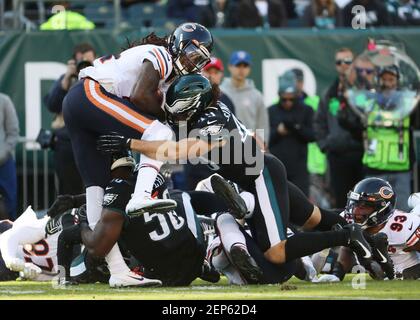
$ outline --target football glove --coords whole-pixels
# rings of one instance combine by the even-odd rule
[[[47,212],[47,215],[53,218],[54,217],[62,213],[75,207],[75,205],[74,196],[70,195],[59,195]]]
[[[34,280],[38,275],[42,273],[42,269],[34,264],[32,263],[25,263],[24,269],[21,271],[20,272],[20,277],[26,279],[30,280]]]
[[[395,275],[393,262],[391,258],[388,253],[388,236],[384,233],[379,233],[366,238],[371,244],[372,248],[372,252],[374,260],[380,265],[386,276],[390,280],[394,279]]]
[[[127,138],[115,132],[111,132],[110,134],[106,135],[101,135],[97,141],[97,149],[102,152],[108,154],[113,154],[121,152],[128,150],[130,150],[130,146],[131,140],[130,138]]]
[[[6,266],[9,270],[17,272],[22,271],[24,268],[25,264],[24,260],[23,260],[19,258],[12,258],[12,259],[5,261]]]

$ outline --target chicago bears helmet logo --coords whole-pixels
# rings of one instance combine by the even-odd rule
[[[196,30],[196,25],[193,23],[186,23],[181,26],[181,29],[186,32],[192,32]]]
[[[382,198],[387,199],[388,199],[392,198],[394,194],[393,190],[389,187],[381,187],[380,191],[379,189],[379,194],[380,194]]]

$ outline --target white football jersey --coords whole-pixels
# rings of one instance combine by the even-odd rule
[[[416,244],[420,239],[420,217],[411,213],[407,213],[397,210],[396,209],[380,232],[384,232],[388,237],[389,246],[388,249],[390,255],[394,263],[396,273],[400,273],[405,269],[420,263],[420,254],[416,251],[405,252],[403,250]]]
[[[411,213],[406,213],[395,209],[391,216],[388,220],[385,225],[379,232],[385,233],[388,237],[388,241],[389,245],[388,250],[390,256],[393,261],[396,273],[400,273],[404,270],[420,263],[420,254],[416,251],[405,252],[404,249],[408,248],[416,244],[420,239],[420,218],[418,215]],[[343,212],[341,214],[349,223],[353,223],[353,220],[351,216]]]
[[[47,216],[41,219],[36,218],[36,213],[29,207],[15,222],[12,228],[3,233],[0,237],[0,247],[2,256],[5,261],[15,258],[20,258],[26,262],[30,262],[41,268],[43,272],[36,277],[35,281],[44,281],[51,280],[56,274],[58,270],[57,254],[58,240],[61,231],[47,236],[45,230],[49,217]]]
[[[104,88],[109,92],[116,95],[121,98],[130,96],[138,78],[140,68],[144,60],[150,61],[159,73],[160,77],[159,89],[165,93],[169,85],[164,83],[173,71],[172,58],[165,47],[153,45],[140,45],[128,49],[124,51],[118,56],[111,55],[102,57],[95,60],[92,65],[81,70],[79,74],[79,79],[89,77],[97,81]]]

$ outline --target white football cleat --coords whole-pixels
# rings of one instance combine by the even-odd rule
[[[154,287],[161,286],[162,282],[157,279],[149,279],[142,276],[132,271],[127,272],[129,273],[115,274],[111,274],[109,281],[109,285],[114,288],[121,287]]]
[[[155,199],[148,197],[141,199],[135,198],[131,198],[126,207],[126,213],[131,216],[141,215],[146,212],[166,212],[174,209],[178,206],[175,200],[169,199]]]

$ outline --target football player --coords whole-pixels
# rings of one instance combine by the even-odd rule
[[[153,158],[172,160],[184,159],[192,156],[217,155],[218,162],[207,159],[209,163],[216,163],[212,166],[221,176],[236,183],[245,190],[253,194],[256,200],[254,213],[248,220],[253,237],[267,260],[275,264],[283,264],[326,248],[336,246],[340,243],[345,246],[350,245],[359,255],[365,259],[367,264],[371,263],[371,247],[363,236],[360,227],[354,224],[350,225],[341,217],[334,213],[315,207],[296,186],[287,181],[285,168],[281,161],[269,154],[263,154],[257,145],[256,141],[240,121],[218,99],[218,86],[211,86],[209,81],[200,75],[186,75],[174,81],[167,92],[165,106],[167,121],[176,129],[181,127],[189,133],[189,138],[178,137],[178,141],[142,141],[134,139],[128,139],[122,135],[104,135],[98,141],[98,148],[104,152],[112,153],[127,147]],[[286,232],[289,221],[298,226],[302,226],[304,230],[314,230],[327,232],[299,233],[287,240]],[[341,232],[328,231],[337,223],[345,226]],[[292,213],[289,217],[289,202]]]
[[[19,276],[19,272],[12,271],[6,266],[0,252],[0,281],[9,281],[14,280]],[[13,227],[13,222],[9,220],[1,220],[0,223],[0,236],[1,238],[1,234]]]
[[[80,81],[70,89],[63,102],[63,114],[70,136],[77,166],[86,188],[88,223],[93,230],[101,214],[104,188],[110,180],[110,159],[96,150],[96,140],[99,135],[114,131],[122,132],[127,136],[147,140],[161,140],[171,139],[172,131],[158,120],[163,115],[162,104],[167,86],[176,76],[193,72],[199,72],[210,59],[213,42],[212,34],[204,27],[196,23],[183,23],[167,38],[160,38],[152,34],[143,39],[140,44],[132,47],[116,55],[105,56],[95,60],[91,66],[81,70],[79,75]],[[162,162],[142,155],[136,187],[126,209],[130,214],[147,209],[164,210],[176,207],[176,202],[171,199],[152,199],[151,194],[153,184]],[[117,245],[106,258],[107,262],[116,268],[110,268],[110,273],[121,272],[129,272],[124,263]],[[125,278],[122,273],[119,278]]]
[[[73,257],[74,247],[81,243],[80,230],[76,222],[76,218],[71,210],[51,218],[48,215],[40,216],[29,206],[25,212],[13,223],[9,229],[1,234],[0,239],[0,248],[2,259],[9,270],[16,272],[20,272],[23,278],[31,279],[37,281],[47,281],[52,279],[59,274],[59,266],[63,266],[65,270],[65,276],[69,279],[70,264]]]
[[[82,239],[85,246],[94,257],[104,257],[114,245],[117,240],[121,241],[128,250],[141,264],[145,270],[143,275],[161,280],[164,286],[183,286],[188,285],[198,277],[214,281],[214,277],[209,279],[209,271],[205,263],[206,246],[203,229],[197,213],[208,216],[217,211],[222,211],[227,209],[222,200],[213,194],[205,192],[194,192],[188,193],[176,190],[167,191],[164,177],[159,174],[155,182],[152,195],[164,198],[170,195],[178,204],[175,210],[169,210],[165,213],[159,212],[152,213],[146,212],[139,214],[127,214],[124,209],[135,186],[135,176],[126,167],[119,170],[113,170],[113,176],[118,178],[113,179],[106,188],[103,204],[103,213],[93,232],[82,220]],[[156,281],[149,284],[156,285]]]
[[[391,185],[386,181],[382,179],[373,177],[374,178],[367,178],[357,183],[353,190],[349,192],[347,205],[343,214],[344,214],[349,222],[354,222],[361,226],[377,243],[376,247],[383,250],[376,251],[377,259],[380,263],[389,279],[393,279],[394,270],[396,278],[405,279],[420,279],[420,217],[414,213],[406,213],[399,210],[395,209],[396,196]],[[333,272],[333,276],[325,276],[325,281],[338,281],[343,279],[345,274],[349,271],[356,262],[350,254],[345,250],[341,250],[338,262]],[[322,276],[319,280],[323,281]],[[391,270],[393,264],[393,270]]]

